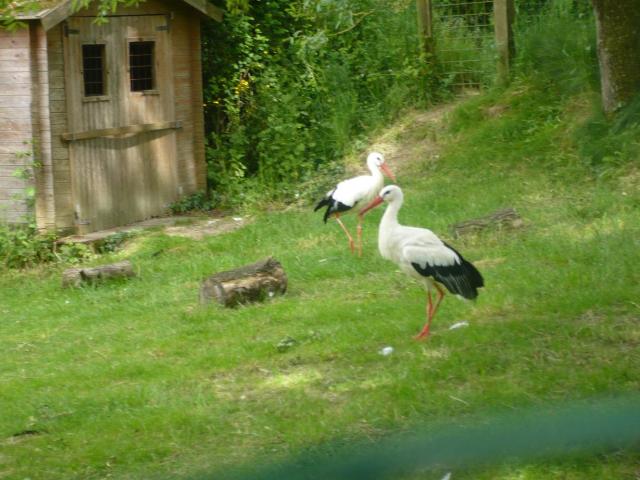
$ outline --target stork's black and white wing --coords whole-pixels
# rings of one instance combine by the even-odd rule
[[[332,214],[345,212],[351,210],[357,205],[365,203],[375,196],[379,186],[372,176],[364,175],[345,180],[341,182],[322,199],[316,206],[314,210],[315,211],[325,206],[327,207],[324,216],[325,223]]]
[[[419,241],[415,241],[405,245],[402,250],[403,261],[410,265],[420,276],[432,278],[446,287],[448,291],[468,299],[475,299],[478,295],[478,288],[484,286],[484,281],[479,271],[458,252],[452,247],[438,239],[431,231],[423,230],[433,236],[424,235]]]

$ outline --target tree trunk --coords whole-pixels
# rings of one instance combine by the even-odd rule
[[[135,276],[132,265],[128,260],[120,262],[91,268],[72,268],[64,271],[62,277],[62,287],[78,287],[85,283],[90,283],[112,278],[125,278]]]
[[[595,12],[597,32],[603,107],[606,113],[611,113],[627,104],[636,94],[640,93],[640,0],[592,0]]]
[[[487,229],[503,229],[501,228],[517,229],[524,226],[524,221],[516,211],[510,207],[499,210],[489,215],[482,217],[468,220],[454,224],[450,226],[451,231],[456,238],[461,236],[480,232]]]
[[[226,307],[234,307],[239,305],[263,300],[284,294],[287,288],[287,277],[280,263],[271,257],[255,263],[233,270],[221,272],[213,275],[203,281],[200,290],[200,304],[207,304],[214,300]]]

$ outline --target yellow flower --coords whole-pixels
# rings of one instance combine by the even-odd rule
[[[236,93],[239,94],[244,92],[249,89],[250,84],[249,83],[246,79],[241,79],[235,88]]]

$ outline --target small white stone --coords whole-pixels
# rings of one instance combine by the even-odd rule
[[[463,322],[458,322],[454,324],[449,327],[449,330],[454,330],[460,328],[469,326],[469,323],[466,321],[461,321]]]

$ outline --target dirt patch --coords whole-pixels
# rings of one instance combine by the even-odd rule
[[[446,125],[447,115],[461,102],[454,102],[437,106],[427,111],[407,111],[399,121],[394,123],[393,127],[387,129],[380,135],[373,138],[367,151],[378,151],[384,154],[390,166],[395,173],[400,174],[408,172],[409,167],[419,163],[435,161],[439,158],[440,148],[439,138],[446,133]],[[347,169],[348,174],[356,174],[363,170],[362,158],[349,159]]]
[[[157,218],[122,227],[113,228],[84,235],[74,235],[57,240],[59,244],[81,243],[91,246],[99,245],[111,236],[116,234],[129,233],[134,234],[146,230],[156,228],[162,228],[167,235],[178,236],[200,240],[206,237],[227,233],[247,225],[250,221],[249,217],[234,216],[230,217],[206,217],[174,216]]]
[[[245,217],[225,217],[221,218],[200,220],[188,225],[178,225],[165,227],[164,231],[167,235],[184,237],[196,240],[200,240],[208,236],[212,236],[230,232],[242,227],[249,223],[249,219]]]

